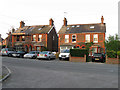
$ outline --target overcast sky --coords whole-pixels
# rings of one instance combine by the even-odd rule
[[[18,28],[19,28],[20,24],[19,22],[24,19],[25,25],[45,25],[49,24],[49,19],[52,18],[53,18],[54,22],[57,32],[58,32],[63,24],[63,20],[65,16],[66,17],[68,21],[68,24],[82,24],[95,23],[99,23],[101,22],[101,18],[102,14],[104,17],[104,21],[106,24],[106,34],[108,38],[109,35],[113,35],[117,33],[118,33],[118,1],[120,0],[1,0],[0,3],[0,33],[1,33],[3,38],[6,38],[8,30],[11,30],[11,27]],[[64,12],[67,12],[65,15]]]

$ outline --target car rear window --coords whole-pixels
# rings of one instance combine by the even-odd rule
[[[35,52],[29,52],[29,54],[35,54]]]
[[[47,54],[49,52],[42,52],[39,54]]]
[[[103,55],[98,53],[97,55],[97,53],[92,56],[97,56],[101,57]]]

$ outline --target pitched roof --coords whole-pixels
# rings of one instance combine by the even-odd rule
[[[98,23],[94,23],[96,24],[73,24],[65,26],[62,26],[62,27],[58,33],[59,34],[63,34],[76,33],[84,33],[91,32],[89,33],[96,32],[104,32],[105,34],[106,30],[106,24],[104,23],[105,24]]]
[[[53,26],[45,25],[37,25],[33,26],[25,26],[22,28],[20,28],[13,33],[14,34],[18,34],[16,33],[23,34],[44,34],[49,32],[52,27]]]

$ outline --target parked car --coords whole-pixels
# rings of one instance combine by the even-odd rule
[[[37,53],[38,55],[40,51],[30,51],[30,52],[24,55],[24,58],[37,58]]]
[[[55,59],[57,57],[50,51],[41,51],[43,52],[39,52],[38,56],[37,54],[37,59],[46,59],[50,60],[51,59]]]
[[[99,61],[99,62],[103,62],[104,64],[105,60],[105,55],[101,53],[94,53],[92,57],[92,62]]]
[[[70,50],[66,49],[67,50],[62,50],[60,54],[59,55],[59,60],[66,59],[68,59],[69,61]]]
[[[22,51],[18,51],[14,53],[12,53],[13,58],[14,57],[18,57],[23,58],[24,54],[28,53],[23,51]]]
[[[2,50],[1,48],[0,55],[5,56],[9,56],[9,57],[13,55],[11,54],[16,52],[14,49],[10,48],[3,48]]]

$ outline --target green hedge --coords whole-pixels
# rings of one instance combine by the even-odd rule
[[[107,54],[108,58],[117,58],[117,53],[114,51],[107,51]]]
[[[74,57],[84,57],[84,55],[88,55],[89,51],[88,53],[88,50],[84,49],[70,49],[70,55]]]

